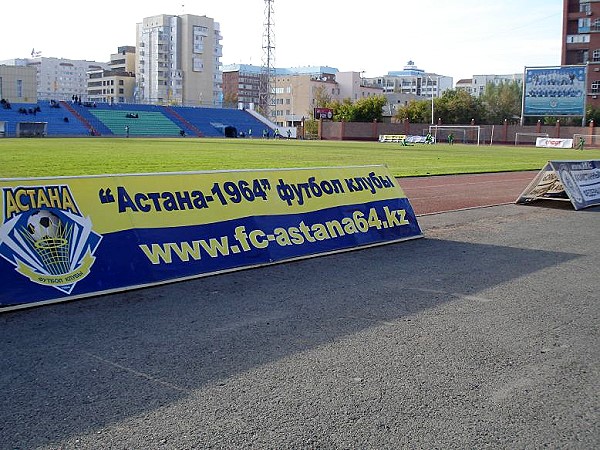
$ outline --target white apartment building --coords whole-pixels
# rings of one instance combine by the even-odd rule
[[[35,67],[37,74],[37,100],[59,100],[71,101],[75,95],[82,100],[87,100],[87,96],[88,72],[93,70],[108,69],[108,63],[99,63],[94,61],[78,60],[74,60],[50,57],[34,57],[36,58],[16,59],[0,62],[0,64],[19,66]]]
[[[368,78],[368,83],[373,86],[381,88],[385,94],[389,93],[402,94],[409,94],[424,98],[441,97],[444,91],[448,90],[453,88],[453,78],[447,76],[426,72],[415,65],[413,61],[409,61],[402,71],[391,71],[386,75],[372,78]]]
[[[164,14],[145,18],[137,24],[136,45],[137,49],[136,62],[136,74],[137,86],[136,101],[141,103],[162,104],[174,104],[188,106],[221,106],[223,100],[221,63],[222,51],[220,25],[211,18],[186,14],[178,16]]]
[[[523,81],[523,74],[515,74],[499,75],[490,74],[486,75],[473,75],[472,79],[462,80],[457,84],[456,88],[465,90],[475,97],[478,97],[484,93],[486,86],[490,83],[497,85],[504,83],[516,82],[521,85]]]

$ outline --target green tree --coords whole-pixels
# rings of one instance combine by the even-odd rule
[[[595,126],[600,126],[600,109],[591,107],[588,107],[586,111],[586,119],[589,124],[589,120],[594,120]]]
[[[350,99],[346,98],[341,102],[337,100],[331,101],[325,106],[333,110],[333,121],[341,121],[350,122],[354,121],[354,112],[353,105]]]
[[[407,118],[410,122],[417,123],[431,123],[431,100],[412,100],[405,106],[398,108],[395,117],[398,121],[402,121]],[[434,102],[434,109],[435,107],[435,100]]]
[[[341,102],[337,100],[330,101],[324,105],[324,107],[331,108],[334,114],[333,121],[358,122],[371,122],[375,120],[381,121],[383,116],[383,108],[387,102],[386,96],[377,96],[365,97],[353,102],[348,98],[343,99]]]
[[[228,93],[224,96],[223,101],[223,106],[227,108],[233,108],[237,106],[238,100],[238,94],[236,93]]]
[[[443,93],[441,98],[434,102],[436,117],[441,118],[444,124],[469,124],[473,118],[476,123],[481,123],[484,116],[484,109],[480,100],[463,90],[448,90]]]
[[[488,83],[483,93],[480,98],[485,110],[484,122],[490,124],[502,124],[505,118],[510,121],[520,118],[522,103],[522,86],[518,82],[513,81],[509,82],[501,82],[500,84]]]
[[[314,106],[317,108],[331,108],[332,103],[332,99],[327,90],[325,86],[321,85],[314,89]],[[307,116],[314,120],[314,109],[307,111]]]
[[[383,108],[386,104],[387,100],[385,96],[382,95],[376,96],[365,97],[358,100],[353,104],[354,114],[353,121],[360,122],[373,122],[374,120],[381,121],[383,116]]]
[[[331,95],[329,94],[327,88],[323,85],[319,85],[321,86],[316,87],[314,93],[314,99],[316,107],[327,107],[332,101]],[[311,110],[311,114],[313,113]]]
[[[306,119],[304,122],[304,127],[305,138],[309,138],[318,134],[318,121],[313,119]]]

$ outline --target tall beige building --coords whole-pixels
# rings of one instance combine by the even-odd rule
[[[4,65],[0,64],[0,98],[9,102],[20,103],[33,103],[37,102],[37,87],[36,76],[37,72],[34,67],[26,66],[22,66]]]
[[[318,66],[287,69],[277,69],[278,74],[274,78],[272,98],[271,99],[270,120],[280,126],[285,127],[292,127],[300,125],[304,119],[312,117],[314,108],[318,106],[320,101],[325,100],[342,101],[348,98],[352,103],[363,98],[382,94],[382,88],[371,86],[365,84],[360,72],[340,72],[334,68]],[[289,73],[281,73],[285,71]]]
[[[320,72],[312,73],[297,73],[277,75],[272,84],[273,92],[271,100],[270,120],[280,126],[298,126],[306,118],[311,118],[314,109],[317,105],[319,97],[332,100],[339,98],[340,89],[335,79],[334,69],[329,73]]]
[[[221,37],[219,24],[211,18],[186,14],[180,16],[164,14],[145,18],[137,25],[136,54],[136,70],[137,86],[136,101],[141,103],[162,104],[174,104],[188,106],[222,106],[222,75],[220,59],[222,55]]]
[[[102,69],[92,70],[88,72],[88,79],[87,100],[91,102],[104,102],[112,104],[117,103],[134,103],[135,81],[135,59],[136,49],[132,46],[121,46],[116,53],[112,54],[108,65],[111,69]]]

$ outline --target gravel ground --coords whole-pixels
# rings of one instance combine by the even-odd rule
[[[600,207],[575,212],[567,203],[534,206],[506,205],[424,216],[418,219],[426,238],[389,245],[113,295],[0,314],[0,449],[133,449],[261,448],[269,449],[556,448],[587,449],[600,448],[600,310],[598,288],[600,274]]]

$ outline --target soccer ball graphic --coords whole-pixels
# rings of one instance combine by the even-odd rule
[[[27,230],[35,242],[49,238],[55,238],[59,237],[61,230],[61,222],[58,216],[47,210],[40,210],[33,213],[27,220]]]

